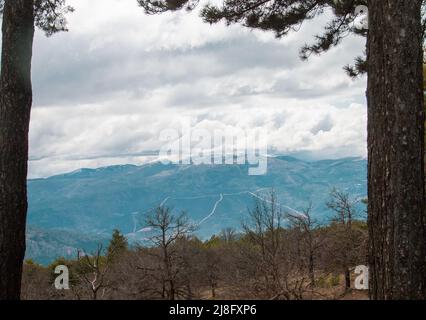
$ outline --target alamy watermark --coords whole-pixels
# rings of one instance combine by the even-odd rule
[[[355,268],[355,273],[357,276],[355,279],[355,284],[354,282],[355,289],[360,290],[368,290],[369,288],[369,269],[368,267],[364,265],[360,265]]]
[[[57,290],[70,290],[69,281],[69,270],[67,266],[63,265],[58,265],[55,269],[54,273],[59,275],[55,278],[54,285]],[[360,265],[355,268],[354,273],[358,276],[355,278],[354,285],[355,289],[360,290],[369,290],[369,268],[364,265]]]
[[[179,129],[173,128],[168,128],[161,131],[159,139],[164,144],[159,153],[160,160],[163,164],[167,164],[171,163],[185,165],[229,165],[236,164],[249,166],[248,171],[248,175],[265,175],[267,170],[268,134],[265,128],[253,128],[248,130],[236,127],[224,126],[226,129],[209,129],[196,127],[192,127],[190,121],[182,121]]]
[[[358,29],[364,30],[368,30],[369,26],[369,18],[368,13],[369,15],[368,8],[366,5],[360,5],[356,7],[354,12],[357,17],[355,20],[355,27]]]
[[[57,290],[68,290],[70,289],[69,284],[69,270],[67,266],[63,265],[57,265],[55,269],[54,273],[59,275],[55,278],[54,285]]]

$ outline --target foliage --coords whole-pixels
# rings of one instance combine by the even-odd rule
[[[112,259],[124,253],[128,250],[129,245],[127,240],[125,236],[121,234],[119,230],[115,229],[113,232],[111,241],[107,249],[107,256],[108,256]]]
[[[314,37],[314,42],[301,47],[300,55],[302,59],[308,59],[312,54],[319,55],[340,44],[343,39],[351,34],[359,35],[365,37],[368,31],[356,24],[356,19],[361,15],[355,11],[357,6],[368,5],[368,0],[225,0],[222,5],[215,5],[207,3],[201,10],[201,15],[204,21],[211,24],[223,21],[228,25],[238,23],[249,28],[274,32],[278,38],[285,36],[292,31],[298,31],[304,22],[324,15],[329,19],[322,32]],[[183,9],[192,10],[199,4],[200,0],[138,0],[139,5],[149,14],[155,14]],[[367,65],[365,55],[355,58],[354,64],[345,67],[346,71],[352,78],[367,72]],[[422,9],[424,30],[426,30],[426,1],[424,1]]]
[[[34,0],[35,25],[43,31],[44,31],[47,36],[50,36],[58,32],[64,31],[68,31],[67,24],[66,15],[74,11],[74,8],[66,4],[66,0]],[[0,0],[0,14],[2,14],[4,9],[5,4],[5,0]]]
[[[145,216],[146,226],[151,228],[151,243],[144,247],[128,248],[126,239],[118,230],[114,231],[109,250],[102,250],[101,244],[95,253],[78,255],[77,260],[58,259],[46,268],[29,261],[25,267],[23,286],[25,298],[74,299],[203,299],[207,298],[238,299],[291,299],[324,298],[323,290],[331,292],[330,298],[334,299],[342,287],[342,271],[365,263],[366,249],[366,223],[353,219],[347,212],[353,212],[348,202],[334,196],[346,194],[336,191],[332,192],[331,208],[344,208],[345,221],[336,219],[330,225],[320,225],[311,216],[312,205],[298,215],[283,212],[273,192],[266,201],[256,201],[239,233],[232,229],[226,229],[207,240],[203,241],[192,235],[194,229],[184,214],[174,214],[170,208],[160,207]],[[56,265],[67,265],[70,270],[71,290],[57,293],[52,286],[55,276],[53,272]],[[122,249],[120,256],[112,247]]]

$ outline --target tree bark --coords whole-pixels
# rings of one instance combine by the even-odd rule
[[[2,52],[0,86],[0,300],[20,300],[20,291],[23,261],[25,253],[25,239],[27,204],[27,186],[28,137],[30,114],[32,100],[31,69],[32,48],[34,33],[34,12],[32,0],[6,0],[3,14],[2,39]]]
[[[368,66],[368,140],[369,170],[368,187],[369,198],[368,202],[370,286],[370,294],[372,299],[425,299],[425,252],[424,175],[424,113],[422,83],[422,57],[421,20],[420,16],[421,0],[369,0]]]
[[[309,271],[310,285],[312,288],[315,287],[315,269],[314,264],[315,266],[314,259],[314,253],[312,249],[310,249],[309,258]]]
[[[345,291],[347,291],[351,289],[351,280],[350,271],[347,267],[345,270]]]

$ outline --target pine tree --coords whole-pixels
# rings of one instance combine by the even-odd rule
[[[315,42],[300,49],[302,58],[307,58],[312,54],[320,54],[339,44],[346,35],[353,33],[367,37],[367,56],[358,58],[354,67],[346,67],[347,72],[352,76],[368,72],[367,98],[368,102],[368,153],[369,157],[368,174],[368,204],[370,249],[369,258],[371,274],[371,297],[375,299],[393,299],[426,298],[426,232],[424,170],[424,106],[422,86],[422,51],[425,27],[425,1],[419,0],[230,0],[224,0],[222,6],[207,4],[201,11],[202,18],[208,23],[224,21],[228,24],[238,23],[250,28],[274,32],[277,37],[282,37],[299,28],[304,21],[313,19],[331,10],[334,14],[322,34],[315,37]],[[148,14],[153,14],[182,9],[193,10],[200,0],[137,0]],[[356,18],[356,6],[368,5],[369,30],[358,29],[352,25]]]
[[[421,0],[401,1],[388,1],[376,0],[369,3],[370,16],[367,52],[368,66],[368,132],[369,178],[368,217],[370,242],[369,246],[370,284],[372,297],[378,299],[417,299],[426,298],[426,247],[424,194],[424,106],[422,84],[422,27],[420,22]]]
[[[129,247],[127,239],[124,235],[121,234],[119,230],[115,229],[113,232],[111,241],[107,249],[107,255],[110,260],[114,260],[115,258],[116,257],[127,251]]]
[[[249,28],[273,32],[279,38],[286,36],[291,32],[299,29],[304,22],[330,13],[334,13],[322,32],[316,35],[313,42],[302,47],[299,54],[303,60],[307,59],[312,55],[321,54],[338,45],[351,33],[363,37],[367,37],[367,29],[355,23],[360,16],[367,14],[362,10],[355,10],[363,6],[368,6],[369,0],[246,0],[225,0],[222,5],[206,4],[201,11],[201,16],[204,21],[211,24],[223,21],[228,25],[238,23]],[[183,9],[192,10],[199,4],[201,0],[137,0],[139,4],[147,14],[156,14]],[[354,77],[367,72],[367,65],[365,53],[355,58],[354,65],[348,65],[344,67],[349,76]],[[426,31],[426,1],[422,1],[422,20],[423,30]]]
[[[2,46],[0,88],[0,231],[0,300],[16,300],[20,298],[20,291],[22,272],[22,268],[25,252],[25,238],[27,203],[28,136],[32,98],[31,68],[33,39],[35,26],[43,30],[47,35],[66,30],[65,14],[73,9],[65,5],[65,0],[0,0],[0,13],[2,17]]]

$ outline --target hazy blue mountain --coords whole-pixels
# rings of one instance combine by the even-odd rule
[[[200,224],[198,232],[201,237],[208,237],[226,227],[239,227],[256,197],[262,198],[273,187],[284,209],[292,208],[299,211],[308,205],[309,201],[313,202],[315,216],[325,221],[329,213],[325,205],[330,190],[334,186],[350,193],[355,197],[366,197],[367,160],[355,158],[308,162],[285,156],[268,158],[268,173],[263,176],[249,176],[247,165],[199,165],[178,165],[155,163],[139,166],[130,165],[81,170],[44,179],[29,180],[29,225],[34,226],[48,234],[52,229],[56,232],[50,238],[58,238],[57,230],[65,230],[68,238],[81,234],[102,239],[110,236],[112,229],[118,228],[132,240],[140,240],[146,237],[143,221],[144,213],[156,206],[163,204],[174,207],[176,211],[185,210],[195,224]],[[61,238],[58,242],[66,246],[67,238]]]
[[[57,258],[62,257],[69,259],[75,259],[77,256],[77,250],[83,250],[89,254],[96,252],[98,245],[103,245],[105,249],[109,242],[109,238],[97,235],[90,235],[62,230],[56,230],[52,229],[48,230],[44,230],[30,225],[27,229],[27,250],[26,259],[31,259],[42,264],[48,264]]]

